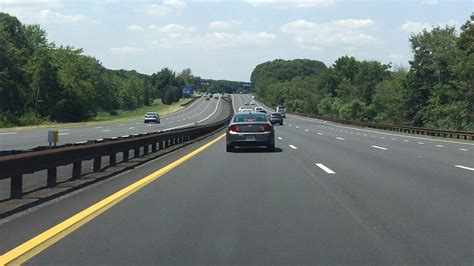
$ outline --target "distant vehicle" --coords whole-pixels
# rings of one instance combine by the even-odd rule
[[[261,108],[263,107],[257,106],[254,108],[255,112],[258,112],[265,109]]]
[[[238,110],[238,112],[240,112],[245,109],[243,106],[240,106]]]
[[[278,112],[274,112],[269,115],[269,121],[273,124],[277,124],[277,123],[281,125],[283,125],[283,119],[282,114]]]
[[[279,106],[276,108],[276,112],[281,113],[282,117],[285,118],[286,118],[286,109],[283,108],[285,107]]]
[[[208,97],[206,97],[205,100],[209,101],[211,99]]]
[[[217,93],[215,96],[214,94],[214,99],[219,99],[219,95]]]
[[[252,109],[243,109],[240,111],[238,112],[242,112],[249,113],[254,112],[254,110]]]
[[[231,152],[235,150],[235,147],[259,147],[264,146],[269,150],[273,150],[275,147],[274,130],[272,125],[265,114],[259,113],[236,113],[226,131],[226,151]]]
[[[244,105],[249,105],[249,103],[247,102],[245,102]]]
[[[251,105],[255,105],[255,101],[251,101],[250,104]]]
[[[144,122],[145,124],[150,123],[155,123],[160,124],[160,118],[158,114],[159,113],[153,112],[147,112],[144,117]]]

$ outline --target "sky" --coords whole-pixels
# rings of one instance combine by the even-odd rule
[[[338,58],[345,55],[353,56],[360,60],[376,60],[396,66],[408,66],[412,56],[409,40],[410,35],[418,33],[424,28],[429,29],[434,25],[451,25],[459,29],[473,12],[474,1],[422,0],[402,1],[290,0],[196,1],[170,0],[154,1],[127,1],[109,0],[87,1],[45,0],[41,1],[9,0],[0,0],[0,11],[16,16],[25,24],[38,24],[48,32],[48,40],[58,45],[67,45],[83,49],[85,54],[93,56],[101,61],[104,66],[111,69],[133,69],[141,73],[152,74],[167,66],[177,72],[189,67],[194,74],[204,78],[249,81],[252,70],[257,64],[276,59],[292,59],[303,58],[319,60],[330,66]]]

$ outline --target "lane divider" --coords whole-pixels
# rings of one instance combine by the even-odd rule
[[[316,163],[316,167],[317,166],[327,173],[330,174],[335,174],[335,172],[323,164],[321,163]]]
[[[17,265],[22,264],[60,240],[88,222],[126,198],[170,171],[206,149],[226,136],[223,134],[218,137],[155,172],[126,187],[89,207],[51,228],[36,236],[22,244],[0,256],[0,265],[13,264]]]

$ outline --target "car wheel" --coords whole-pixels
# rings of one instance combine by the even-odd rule
[[[226,152],[233,152],[235,149],[233,145],[231,144],[227,144],[226,147]]]
[[[283,122],[281,122],[280,125],[283,125]]]

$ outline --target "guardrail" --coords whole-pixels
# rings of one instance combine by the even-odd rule
[[[406,133],[422,135],[449,138],[469,140],[474,140],[474,132],[468,131],[458,131],[452,130],[434,129],[408,126],[398,125],[384,124],[380,124],[365,122],[355,121],[342,119],[332,118],[327,118],[318,116],[299,113],[290,113],[290,114],[322,120],[327,121],[343,124],[351,125],[356,126],[367,128],[371,128]],[[269,107],[272,105],[269,105],[260,99],[257,100],[261,102]]]
[[[233,114],[231,109],[229,116],[222,121],[210,124],[161,132],[142,134],[119,138],[90,141],[80,145],[66,146],[47,150],[31,151],[0,157],[0,179],[10,179],[10,199],[20,199],[23,195],[23,175],[33,173],[47,169],[47,187],[55,187],[57,184],[57,167],[72,164],[72,180],[80,178],[81,174],[82,162],[90,160],[93,160],[93,172],[99,172],[103,170],[102,163],[102,157],[109,157],[109,166],[115,166],[117,162],[116,158],[118,153],[122,153],[122,162],[128,162],[130,151],[133,151],[134,158],[140,157],[143,150],[143,156],[155,152],[160,151],[179,144],[191,141],[199,137],[218,131],[227,125]]]

